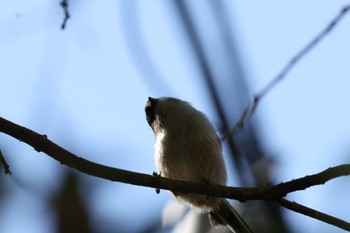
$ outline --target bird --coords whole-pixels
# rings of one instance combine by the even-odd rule
[[[194,108],[190,103],[176,98],[170,97],[153,98],[149,97],[145,107],[146,120],[153,131],[155,136],[154,154],[156,167],[160,174],[164,177],[196,182],[207,182],[214,184],[227,185],[227,176],[225,164],[222,152],[221,142],[214,127],[204,113]],[[198,194],[187,194],[172,192],[176,199],[201,212],[207,212],[212,226],[226,225],[232,232],[239,233],[253,233],[251,229],[225,198],[221,198]]]

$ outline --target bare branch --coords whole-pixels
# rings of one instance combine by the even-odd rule
[[[240,201],[255,200],[263,200],[271,202],[275,202],[290,209],[314,218],[314,214],[310,214],[310,210],[315,211],[311,213],[321,213],[306,207],[302,208],[295,208],[286,202],[283,198],[288,193],[308,188],[312,186],[323,184],[332,179],[342,176],[350,175],[350,164],[342,165],[330,168],[317,174],[301,178],[269,187],[244,188],[236,187],[228,187],[220,185],[210,184],[206,182],[200,183],[167,178],[156,175],[149,175],[110,167],[89,161],[77,156],[54,143],[48,139],[46,135],[41,135],[31,130],[16,124],[0,117],[0,131],[21,141],[26,143],[39,152],[43,152],[54,159],[65,165],[75,169],[83,173],[108,180],[149,187],[155,188],[156,190],[163,189],[179,193],[192,193],[235,199]],[[337,219],[336,223],[331,223],[322,219],[316,218],[346,230],[350,229],[350,223]],[[336,225],[338,221],[342,221],[342,225]]]
[[[342,176],[346,176],[349,175],[350,168],[350,164],[343,164],[345,165],[340,165],[335,167],[331,167],[319,173],[313,175],[309,175],[302,178],[292,180],[292,181],[287,182],[283,183],[273,186],[271,186],[272,189],[276,189],[276,191],[280,196],[284,196],[289,193],[291,192],[303,190],[312,186],[321,185],[332,179]]]
[[[344,7],[330,23],[310,42],[295,55],[286,65],[275,78],[274,78],[259,92],[254,96],[253,101],[246,107],[238,121],[231,130],[227,132],[223,135],[222,140],[223,140],[237,133],[240,129],[244,128],[247,121],[254,113],[261,99],[265,97],[271,90],[273,88],[282,80],[283,80],[293,67],[309,52],[327,35],[331,32],[334,28],[346,14],[350,9],[350,5]]]
[[[302,214],[319,220],[323,222],[325,222],[331,225],[336,226],[340,228],[345,230],[350,231],[350,224],[347,222],[340,219],[321,212],[315,210],[299,204],[298,203],[289,201],[283,198],[281,199],[276,201],[276,203],[277,203],[284,207],[288,209]]]
[[[62,164],[66,165],[86,174],[109,180],[137,185],[169,190],[184,193],[195,193],[228,198],[242,201],[253,200],[269,200],[281,198],[291,192],[303,190],[312,186],[323,184],[328,181],[337,177],[350,175],[350,164],[347,164],[329,168],[319,173],[276,185],[267,187],[249,188],[228,187],[220,185],[211,184],[208,191],[208,184],[185,181],[167,178],[159,176],[143,174],[110,167],[95,163],[81,158],[59,146],[48,139],[46,135],[41,135],[31,130],[16,124],[0,117],[0,131],[21,141],[26,143],[39,152],[43,152],[54,159],[58,161]]]

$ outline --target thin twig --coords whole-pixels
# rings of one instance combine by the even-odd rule
[[[69,10],[68,12],[69,3],[68,5],[68,0],[63,0],[60,2],[60,6],[63,8],[65,16],[63,22],[61,26],[61,29],[64,30],[66,26],[67,21],[70,17]]]
[[[6,161],[0,149],[0,161],[4,169],[5,174],[9,174],[12,175],[12,172],[10,171],[10,167]]]
[[[332,179],[342,176],[350,175],[348,173],[350,168],[350,164],[343,164],[345,165],[340,165],[335,167],[331,167],[323,171],[313,175],[309,175],[298,179],[294,179],[291,181],[272,186],[271,187],[271,188],[276,190],[275,193],[280,193],[277,195],[284,196],[289,193],[306,189],[313,186],[320,185],[324,184]]]
[[[262,98],[263,98],[282,80],[283,80],[293,67],[308,53],[327,35],[329,34],[345,15],[350,9],[350,5],[343,7],[341,11],[337,15],[317,36],[296,54],[286,65],[275,78],[274,78],[259,92],[253,97],[253,101],[246,107],[238,121],[233,128],[223,135],[222,140],[226,139],[235,134],[244,127],[247,121],[254,113],[256,109]]]
[[[347,231],[350,231],[350,223],[340,219],[321,212],[315,210],[297,203],[296,202],[292,202],[285,199],[281,199],[275,202],[286,208],[295,212],[300,213],[302,214],[329,224],[340,228]]]

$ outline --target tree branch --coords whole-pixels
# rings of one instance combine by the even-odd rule
[[[332,179],[342,176],[345,176],[349,175],[350,168],[350,164],[343,164],[345,165],[340,165],[335,167],[331,167],[323,171],[313,175],[309,175],[302,178],[292,180],[292,181],[287,182],[276,185],[269,187],[272,189],[276,189],[276,193],[279,193],[280,196],[284,196],[289,193],[291,192],[303,190],[312,186],[321,185]]]
[[[347,222],[340,219],[321,212],[315,210],[299,204],[298,203],[289,201],[283,198],[276,201],[275,202],[284,207],[288,209],[302,214],[319,220],[323,222],[325,222],[331,225],[336,226],[340,228],[345,230],[350,231],[350,224]]]
[[[300,206],[296,208],[297,205],[288,203],[283,197],[289,193],[294,191],[303,190],[312,186],[323,184],[332,179],[342,176],[350,175],[350,164],[333,167],[319,173],[276,185],[267,187],[246,188],[234,187],[229,187],[221,185],[209,184],[206,182],[201,183],[172,179],[154,175],[149,175],[110,167],[89,161],[77,156],[54,143],[48,139],[46,135],[41,135],[31,130],[16,124],[0,117],[0,131],[21,141],[33,147],[36,151],[45,153],[49,156],[63,164],[86,174],[104,179],[136,185],[156,188],[156,190],[163,189],[179,193],[194,193],[239,200],[243,202],[249,200],[263,200],[277,203],[292,210],[314,218],[316,219],[314,212],[318,216],[327,216],[327,215],[316,211],[309,208]],[[346,230],[350,230],[350,224],[339,219],[334,222],[325,221],[322,217],[318,219],[339,227]],[[342,225],[336,225],[341,221]]]
[[[346,14],[350,9],[350,5],[349,5],[342,8],[342,9],[330,23],[310,42],[295,55],[285,66],[276,77],[271,80],[264,88],[253,97],[252,103],[247,106],[244,110],[241,116],[235,125],[231,129],[223,135],[222,140],[226,139],[235,134],[244,127],[247,121],[254,113],[257,107],[260,102],[279,82],[283,80],[293,67],[309,52],[327,35],[331,32],[334,28]]]

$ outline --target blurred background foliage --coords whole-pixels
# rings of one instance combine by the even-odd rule
[[[144,118],[144,105],[148,97],[172,96],[186,100],[208,115],[221,135],[233,127],[254,94],[262,88],[294,54],[316,35],[330,21],[346,2],[295,1],[291,2],[267,1],[262,2],[219,0],[181,0],[161,1],[121,0],[104,2],[98,1],[68,1],[69,18],[65,30],[59,30],[65,14],[58,2],[13,0],[0,2],[0,90],[1,116],[43,134],[64,148],[84,158],[106,165],[151,174],[155,169],[153,163],[153,135]],[[349,16],[328,39],[317,48],[281,83],[263,101],[245,129],[223,143],[230,184],[237,186],[264,186],[314,173],[331,166],[349,162],[349,156],[350,112],[347,107],[349,94]],[[2,134],[0,138],[0,148],[11,167],[12,176],[5,175],[0,166],[0,232],[94,232],[98,233],[123,232],[224,232],[225,228],[211,229],[206,216],[195,214],[178,206],[165,211],[170,195],[163,190],[158,196],[153,189],[111,182],[84,175],[65,167],[25,145]],[[255,232],[337,232],[335,228],[313,219],[282,209],[278,205],[253,201],[242,204],[232,201]],[[344,184],[349,185],[348,181],[342,178],[327,185],[287,196],[308,206],[348,220],[348,189],[344,190]],[[176,221],[164,228],[161,222],[170,215],[179,215]]]

